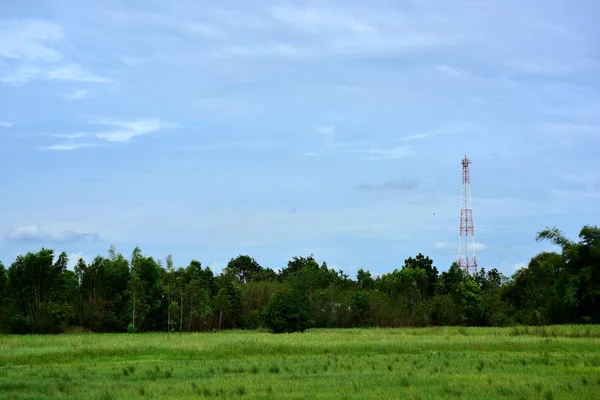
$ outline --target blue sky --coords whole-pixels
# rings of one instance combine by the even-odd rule
[[[237,254],[249,254],[266,266],[279,269],[294,255],[311,255],[354,276],[359,267],[380,274],[400,267],[404,259],[420,252],[433,258],[439,269],[445,270],[457,257],[461,186],[461,157],[472,158],[472,197],[479,266],[511,274],[547,245],[535,243],[535,232],[554,224],[574,238],[582,225],[599,223],[600,174],[600,3],[594,0],[570,1],[471,0],[455,1],[222,1],[209,5],[193,1],[20,1],[0,2],[0,214],[0,259],[7,265],[20,253],[46,246],[88,259],[106,252],[111,243],[128,256],[136,244],[146,253],[162,259],[170,253],[181,267],[194,258],[218,270]]]

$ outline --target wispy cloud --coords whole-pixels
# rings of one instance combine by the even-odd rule
[[[61,53],[50,46],[56,44],[64,38],[64,33],[62,27],[55,23],[43,20],[33,19],[21,19],[19,20],[8,20],[0,21],[0,35],[3,39],[0,42],[0,57],[15,60],[21,60],[25,62],[56,62],[61,61],[63,57]]]
[[[357,225],[345,226],[338,228],[335,230],[342,231],[364,231],[381,229],[385,227],[387,225],[379,223],[374,223],[376,224],[361,224]]]
[[[126,64],[132,66],[137,66],[146,63],[148,60],[144,58],[138,57],[133,57],[127,56],[121,58],[121,61]]]
[[[551,188],[547,191],[555,196],[565,198],[572,198],[576,197],[583,198],[600,198],[600,190],[580,191],[582,190],[567,190],[555,188]]]
[[[435,130],[427,132],[420,133],[406,136],[399,139],[399,141],[403,142],[407,142],[424,139],[443,134],[453,133],[460,132],[460,130],[458,129],[438,129],[440,130]]]
[[[185,128],[194,128],[201,125],[194,122],[174,123],[162,121],[158,119],[151,119],[133,120],[131,121],[93,118],[87,120],[87,124],[101,126],[108,126],[115,129],[84,132],[78,132],[66,134],[52,134],[53,137],[68,139],[96,138],[101,142],[93,143],[88,141],[82,142],[72,141],[52,145],[44,148],[48,150],[65,151],[104,146],[107,143],[123,143],[128,142],[134,138],[151,133],[166,129]]]
[[[18,85],[26,83],[33,79],[40,77],[43,73],[42,69],[36,66],[30,65],[25,64],[17,67],[7,74],[0,77],[0,82],[8,83]]]
[[[317,128],[317,132],[323,135],[325,138],[326,145],[330,146],[333,144],[335,127],[333,126],[325,126]]]
[[[402,138],[401,140],[404,141],[411,141],[415,140],[424,139],[428,137],[430,135],[426,133],[419,133],[421,134],[416,134],[407,136]]]
[[[448,253],[455,251],[458,253],[458,242],[454,244],[442,241],[438,241],[433,244],[434,248],[445,252]],[[478,242],[475,242],[475,248],[476,252],[482,252],[487,251],[488,247],[482,243]]]
[[[346,12],[342,12],[338,9],[331,9],[295,6],[290,4],[285,6],[273,6],[268,9],[268,15],[274,20],[284,25],[304,32],[315,33],[334,30],[339,31],[345,31],[359,34],[370,33],[374,33],[378,31],[371,23],[365,20],[364,15],[353,15]]]
[[[40,79],[54,81],[91,82],[94,83],[104,83],[113,82],[111,78],[102,77],[86,71],[79,65],[75,64],[71,64],[58,67],[41,66],[25,64],[18,67],[8,74],[0,77],[0,82],[10,83],[15,85],[24,84],[35,79]]]
[[[0,127],[6,128],[10,128],[14,125],[13,124],[7,121],[1,120],[0,121]]]
[[[46,150],[59,151],[69,151],[87,148],[99,147],[103,145],[95,143],[63,143],[61,144],[56,144],[45,147]]]
[[[375,191],[389,190],[394,191],[404,191],[417,189],[421,184],[422,182],[416,179],[401,177],[403,178],[390,179],[385,181],[381,183],[374,184],[370,183],[364,183],[357,185],[358,190]]]
[[[257,141],[241,141],[223,142],[219,142],[210,144],[195,146],[186,146],[184,150],[193,151],[205,151],[218,150],[228,148],[240,148],[250,150],[263,150],[267,149],[272,148],[274,142],[263,140]]]
[[[101,241],[100,236],[96,233],[79,233],[71,230],[51,232],[41,229],[35,225],[29,225],[12,229],[7,232],[5,236],[5,240],[13,242],[31,242],[54,243],[69,243],[85,241]]]
[[[272,57],[288,57],[307,58],[340,56],[345,57],[391,55],[405,54],[455,45],[459,38],[449,33],[439,33],[426,29],[417,29],[405,15],[392,8],[349,7],[305,6],[286,4],[267,7],[264,13],[247,13],[221,10],[217,17],[220,24],[227,24],[241,34],[242,40],[234,46],[226,45],[211,52],[215,56]],[[270,37],[279,37],[278,42],[253,42],[248,40],[250,32],[258,33],[261,38],[270,33]]]
[[[367,151],[368,155],[367,159],[372,160],[394,159],[406,157],[414,154],[414,146],[397,146],[387,149],[371,149]]]
[[[316,129],[319,134],[325,137],[325,146],[329,149],[326,151],[316,151],[304,152],[303,155],[308,156],[326,156],[340,154],[361,154],[366,155],[368,160],[376,160],[394,158],[402,158],[414,154],[414,146],[410,145],[402,145],[398,146],[398,143],[403,143],[425,139],[437,135],[460,131],[456,129],[443,129],[409,135],[396,139],[377,142],[373,141],[336,141],[335,126],[328,125],[319,127]]]
[[[64,95],[60,96],[65,99],[72,100],[78,100],[87,99],[95,97],[95,94],[83,89],[81,90],[77,90],[69,94]]]
[[[95,135],[97,138],[105,140],[109,142],[117,142],[122,143],[131,140],[132,138],[160,130],[162,128],[168,127],[169,125],[155,119],[148,119],[150,120],[123,121],[99,120],[95,122],[98,124],[107,125],[120,128],[116,130],[97,133]]]
[[[107,78],[99,76],[83,70],[80,65],[74,64],[70,64],[58,68],[49,70],[47,73],[47,79],[52,80],[76,81],[81,82],[112,82],[112,79]]]
[[[0,59],[10,60],[8,71],[0,77],[0,82],[9,83],[16,85],[24,84],[35,79],[62,81],[97,82],[105,83],[113,80],[91,73],[83,69],[80,65],[68,62],[59,49],[65,40],[65,35],[61,26],[50,21],[35,19],[14,19],[16,20],[0,21],[0,35],[3,39],[0,45]]]
[[[566,64],[547,58],[539,58],[537,59],[527,59],[509,62],[505,63],[506,66],[524,74],[543,75],[549,75],[569,73],[572,72],[572,68]]]
[[[438,66],[437,65],[436,70],[448,76],[458,78],[466,76],[467,74],[465,71],[456,67],[451,66],[449,65],[443,64]]]

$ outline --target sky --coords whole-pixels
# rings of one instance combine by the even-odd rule
[[[71,264],[106,254],[111,244],[128,257],[136,245],[146,254],[162,259],[171,253],[176,266],[186,266],[193,258],[219,272],[237,254],[248,254],[265,267],[281,268],[294,256],[310,256],[354,277],[360,267],[378,275],[401,267],[405,259],[421,253],[432,258],[439,270],[446,270],[458,256],[462,161],[466,154],[471,160],[471,190],[478,266],[511,275],[539,252],[556,248],[535,241],[536,232],[555,225],[575,240],[582,225],[600,223],[600,3],[596,0],[476,0],[262,1],[224,0],[217,2],[131,0],[127,1],[3,0],[0,6],[0,259],[8,267],[16,255],[46,247],[69,253]]]

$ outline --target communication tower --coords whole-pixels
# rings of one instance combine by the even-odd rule
[[[473,222],[470,186],[470,179],[469,166],[472,162],[466,156],[461,160],[462,168],[462,197],[461,201],[460,232],[458,262],[458,266],[463,269],[469,274],[477,275],[477,267],[475,249],[474,224]]]

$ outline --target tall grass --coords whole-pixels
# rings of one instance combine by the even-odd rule
[[[566,398],[589,399],[600,398],[600,326],[553,326],[549,327],[477,328],[444,328],[313,330],[302,333],[274,335],[264,332],[240,331],[194,334],[76,334],[53,336],[2,336],[0,342],[0,397],[14,399],[37,398],[88,399],[111,398],[342,398],[411,398],[415,399],[458,398]]]

